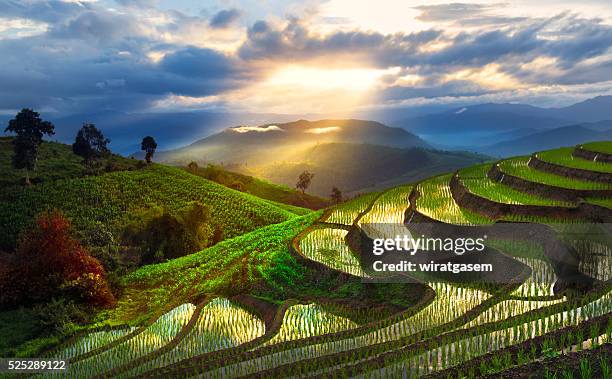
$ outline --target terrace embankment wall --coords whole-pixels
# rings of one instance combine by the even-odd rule
[[[558,187],[546,184],[531,181],[518,177],[504,173],[496,162],[487,173],[488,178],[494,181],[501,183],[519,191],[529,194],[562,201],[577,202],[584,198],[593,197],[597,198],[608,197],[612,197],[612,189],[608,190],[583,190]]]
[[[534,154],[529,161],[528,166],[537,170],[571,178],[607,183],[612,183],[612,173],[608,173],[588,170],[564,166],[544,161],[538,158],[536,154]]]
[[[581,202],[575,207],[547,206],[514,204],[499,203],[471,193],[463,184],[459,178],[456,172],[452,177],[449,184],[450,190],[455,202],[460,206],[473,212],[481,214],[494,220],[502,218],[515,216],[522,217],[538,217],[554,219],[558,219],[559,221],[579,219],[588,220],[594,222],[612,222],[612,210],[583,202]]]
[[[572,153],[573,156],[579,158],[587,160],[605,163],[612,163],[612,154],[605,153],[593,151],[586,149],[582,146],[576,146]]]

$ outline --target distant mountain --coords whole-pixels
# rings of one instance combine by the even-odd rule
[[[354,193],[365,189],[380,188],[399,182],[413,181],[430,175],[449,171],[485,160],[485,156],[468,153],[447,152],[434,150],[420,138],[400,128],[392,128],[377,122],[350,119],[312,121],[300,120],[295,122],[233,127],[198,141],[186,147],[156,154],[155,160],[173,164],[184,165],[193,160],[201,165],[209,163],[220,164],[233,171],[261,178],[293,188],[300,173],[307,169],[316,175],[308,192],[322,196],[329,196],[332,187],[336,186],[346,193]]]
[[[393,126],[399,126],[416,134],[427,140],[442,144],[467,145],[480,145],[492,140],[500,140],[501,135],[520,129],[527,129],[540,130],[544,128],[551,128],[568,123],[567,120],[550,116],[543,115],[533,107],[508,104],[486,104],[464,107],[440,113],[421,116],[396,122]],[[527,114],[519,113],[525,110]]]
[[[417,135],[434,147],[475,149],[522,136],[528,133],[574,124],[612,119],[612,96],[599,96],[570,106],[558,108],[545,108],[522,104],[507,103],[465,104],[450,106],[446,104],[433,104],[400,108],[371,110],[354,113],[351,117],[383,121],[387,125],[401,128]],[[272,123],[285,123],[302,118],[335,119],[349,117],[341,114],[329,115],[246,113],[201,110],[174,112],[146,112],[130,113],[104,110],[96,113],[65,115],[42,112],[43,118],[55,122],[56,134],[52,139],[71,144],[76,133],[84,121],[95,123],[111,141],[111,149],[116,153],[129,154],[139,150],[141,138],[149,134],[155,137],[161,150],[176,149],[235,125],[268,125]],[[2,133],[7,123],[14,115],[0,114],[0,133]],[[351,141],[339,140],[335,142],[371,142],[362,140]],[[386,140],[371,143],[387,144]],[[247,133],[250,139],[253,133]]]
[[[366,144],[326,143],[295,152],[293,156],[288,157],[286,161],[272,163],[253,169],[256,175],[276,183],[294,187],[298,175],[306,169],[315,174],[309,192],[322,196],[329,196],[332,187],[336,186],[346,193],[355,193],[390,187],[397,184],[411,182],[433,175],[454,170],[487,160],[486,156],[463,152],[450,152],[419,148],[396,148],[385,146]]]
[[[560,146],[572,146],[581,143],[598,140],[612,140],[612,121],[604,121],[596,123],[590,123],[571,125],[535,133],[519,138],[504,141],[479,149],[482,152],[494,156],[504,157],[514,155],[527,154],[536,151],[554,148]]]
[[[562,118],[583,122],[594,122],[604,120],[612,120],[612,96],[599,96],[562,108],[552,108],[547,110],[557,115]]]
[[[391,123],[391,125],[404,128],[435,144],[450,146],[485,146],[508,139],[508,134],[513,134],[517,137],[526,130],[542,131],[572,124],[608,120],[612,119],[612,96],[600,96],[570,106],[558,108],[541,108],[523,104],[498,104],[490,103],[460,107],[442,112],[404,119]]]
[[[238,126],[226,129],[221,132],[202,139],[182,148],[158,153],[156,159],[170,163],[183,164],[193,161],[200,163],[222,163],[226,165],[238,164],[243,165],[254,165],[258,166],[287,159],[297,151],[319,144],[335,142],[348,143],[365,143],[405,148],[412,147],[430,147],[427,143],[415,135],[400,128],[392,128],[377,122],[371,121],[344,119],[346,120],[326,120],[312,121],[302,120],[286,123],[266,124],[258,126]]]

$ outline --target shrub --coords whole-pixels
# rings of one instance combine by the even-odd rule
[[[72,296],[77,300],[91,305],[104,306],[114,303],[114,298],[106,282],[104,269],[98,260],[90,256],[88,251],[75,239],[71,235],[71,226],[69,220],[58,211],[43,212],[36,220],[33,226],[22,233],[19,240],[13,267],[0,284],[0,303],[16,304],[21,303],[35,303],[46,302],[55,297],[67,295]]]
[[[175,258],[196,252],[218,241],[222,235],[222,231],[219,227],[211,225],[211,218],[209,208],[198,202],[194,202],[173,214],[166,210],[157,209],[140,215],[125,230],[124,237],[128,242],[140,246],[143,252],[142,259],[144,263],[152,263]]]
[[[74,324],[88,321],[88,317],[87,313],[72,301],[67,301],[64,299],[50,299],[52,300],[45,304],[39,304],[32,308],[33,315],[35,316],[40,327],[47,332],[54,333],[58,332],[62,334],[68,334],[72,329]]]

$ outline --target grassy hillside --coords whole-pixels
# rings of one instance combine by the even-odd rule
[[[33,219],[35,215],[48,208],[57,208],[63,210],[72,220],[76,228],[85,237],[94,230],[98,222],[106,225],[112,230],[125,224],[135,212],[157,206],[175,211],[193,201],[199,201],[209,207],[215,224],[221,226],[224,238],[230,238],[250,231],[265,225],[284,221],[296,215],[271,203],[253,196],[229,189],[216,183],[197,177],[177,168],[158,165],[153,165],[144,169],[136,171],[126,171],[75,179],[62,179],[26,188],[14,187],[0,194],[0,206],[3,210],[0,220],[1,239],[0,246],[6,249],[13,248],[18,232]]]
[[[199,167],[195,170],[187,169],[191,173],[216,182],[225,186],[265,199],[298,207],[313,209],[320,209],[329,205],[329,201],[319,197],[308,194],[304,194],[292,188],[286,186],[274,184],[254,177],[226,170],[219,166],[210,165],[205,167]],[[295,211],[300,212],[297,208]]]
[[[0,193],[0,207],[4,210],[0,216],[0,249],[8,251],[13,250],[19,232],[32,221],[33,217],[45,209],[57,208],[63,210],[72,221],[82,240],[88,241],[91,234],[101,228],[112,231],[117,238],[123,226],[140,213],[156,207],[176,211],[194,201],[200,202],[209,207],[213,223],[221,228],[223,238],[231,238],[269,224],[281,222],[308,211],[301,208],[272,202],[231,189],[176,168],[159,165],[146,166],[142,162],[113,155],[97,164],[100,170],[91,172],[84,168],[80,158],[73,153],[68,145],[45,141],[42,145],[37,169],[33,176],[35,184],[28,188],[21,185],[23,173],[11,167],[12,146],[9,138],[1,138],[0,143],[0,169],[3,173],[3,189]],[[106,167],[115,172],[105,173]]]
[[[309,192],[328,197],[332,187],[336,186],[346,193],[368,192],[418,180],[433,175],[472,165],[487,160],[486,156],[465,152],[452,152],[414,148],[404,149],[385,146],[364,144],[329,143],[296,152],[285,161],[270,164],[266,166],[253,169],[256,175],[276,183],[292,186],[301,172],[307,170],[315,174]]]
[[[113,171],[134,170],[141,166],[142,162],[132,159],[125,158],[118,155],[112,154],[107,158],[103,159],[96,164],[94,168],[86,169],[82,162],[82,158],[74,154],[70,146],[65,144],[53,142],[44,142],[40,147],[36,170],[30,173],[31,180],[34,184],[53,180],[75,178],[82,177],[86,175],[97,174]],[[17,185],[22,184],[25,177],[23,170],[17,170],[12,167],[11,163],[13,152],[12,137],[0,137],[0,170],[3,174],[0,178],[0,185],[4,186]]]

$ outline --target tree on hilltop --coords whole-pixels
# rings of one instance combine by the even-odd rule
[[[304,171],[299,175],[298,180],[296,184],[296,188],[302,191],[303,195],[304,194],[306,189],[309,187],[314,176],[314,174],[307,171]]]
[[[147,162],[147,163],[151,163],[152,158],[156,150],[157,146],[157,144],[154,138],[150,136],[145,136],[147,137],[144,137],[141,143],[141,150],[146,152],[145,153],[145,158]]]
[[[80,130],[78,132],[75,141],[72,146],[73,152],[78,155],[84,158],[86,164],[88,164],[95,159],[107,156],[110,152],[107,146],[110,141],[109,139],[104,137],[103,133],[93,124],[89,123],[84,123]]]
[[[40,118],[40,114],[30,109],[24,108],[16,115],[14,119],[10,120],[5,132],[11,132],[17,134],[13,141],[14,153],[12,160],[12,164],[15,169],[25,169],[25,184],[30,185],[29,171],[35,171],[40,146],[42,142],[43,135],[54,135],[54,125],[50,122],[44,121]]]
[[[338,188],[334,186],[332,189],[331,194],[331,198],[334,203],[337,204],[341,203],[343,199],[341,190]]]
[[[188,170],[195,173],[196,172],[197,172],[199,167],[197,163],[198,162],[192,161],[187,165]]]

